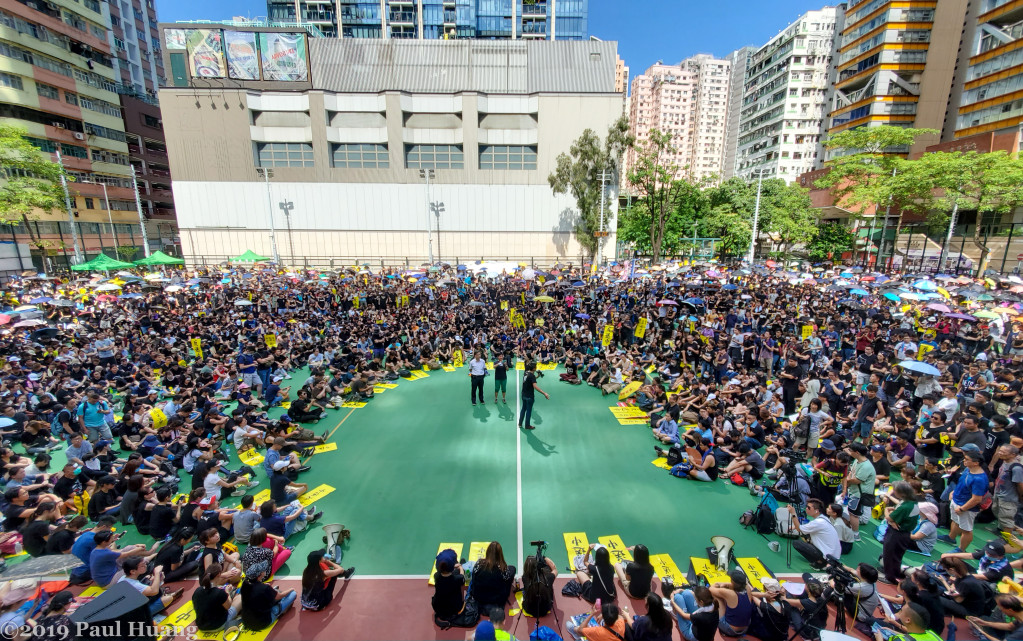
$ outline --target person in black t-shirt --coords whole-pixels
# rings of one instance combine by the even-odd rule
[[[269,627],[293,605],[297,598],[297,593],[294,589],[283,593],[277,588],[262,582],[270,573],[270,567],[261,567],[257,564],[251,567],[240,589],[242,600],[241,616],[243,623],[247,629],[255,631],[263,630]]]
[[[78,515],[64,526],[53,530],[47,540],[45,552],[46,555],[70,554],[78,534],[88,523],[88,518],[83,515]]]
[[[48,539],[54,528],[51,522],[59,517],[56,504],[51,501],[43,501],[39,505],[27,524],[21,528],[25,552],[34,557],[44,556]]]
[[[521,392],[521,401],[522,405],[518,419],[517,425],[526,429],[535,429],[531,424],[532,409],[535,399],[535,391],[540,392],[545,398],[549,400],[550,396],[540,388],[536,381],[536,363],[532,361],[526,363],[525,368],[526,373],[523,382],[523,386]]]
[[[164,580],[169,583],[183,579],[195,572],[198,568],[198,561],[201,549],[198,543],[188,545],[194,535],[194,529],[186,527],[175,534],[173,539],[161,548],[154,560],[154,566],[162,566],[164,570]]]
[[[655,574],[654,569],[650,562],[648,549],[645,545],[640,544],[627,548],[634,558],[634,561],[617,563],[614,567],[615,572],[629,596],[634,599],[643,599],[650,591],[652,581]]]

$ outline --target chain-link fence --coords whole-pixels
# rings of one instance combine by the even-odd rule
[[[1012,223],[982,226],[978,233],[975,225],[957,225],[949,238],[947,230],[936,232],[923,223],[904,224],[897,230],[895,222],[879,227],[861,228],[857,235],[857,245],[852,260],[853,264],[889,271],[940,273],[975,276],[987,271],[1007,274],[1019,272],[1023,261],[1023,223]]]

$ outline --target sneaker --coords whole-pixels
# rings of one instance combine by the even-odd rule
[[[242,488],[240,488],[235,490],[231,493],[232,498],[233,497],[238,497],[243,496],[246,494],[246,490]]]
[[[665,451],[664,449],[660,447],[655,445],[654,448],[658,456],[666,456]]]
[[[329,437],[329,430],[325,430],[321,437],[324,442],[326,442]]]
[[[772,479],[776,479],[779,475],[779,471],[777,469],[773,469],[767,472],[767,476]]]
[[[327,414],[324,412],[322,412],[319,417],[321,419],[326,418]]]
[[[940,542],[956,545],[956,541],[952,539],[949,535],[944,534],[937,537],[936,540]]]
[[[258,479],[254,479],[250,478],[249,480],[248,478],[248,487],[255,487],[260,485],[260,481]]]
[[[536,429],[535,428],[535,426],[529,425],[527,425],[525,429],[530,430]]]
[[[305,510],[307,514],[311,517],[312,516],[316,513],[315,506],[311,506]]]
[[[344,571],[342,575],[344,579],[349,579],[355,573],[356,569],[353,565],[346,570]]]
[[[860,532],[856,531],[858,532],[855,532],[853,536],[854,536],[853,541],[855,542],[859,542],[861,541]]]
[[[322,510],[320,511],[315,513],[310,520],[310,522],[313,522],[318,520],[323,516],[323,512]]]

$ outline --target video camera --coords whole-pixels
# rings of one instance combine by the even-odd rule
[[[543,540],[537,540],[535,541],[531,541],[530,545],[536,547],[536,557],[539,565],[544,562],[544,553],[548,547],[548,543]]]
[[[792,448],[780,449],[778,453],[779,457],[786,458],[790,464],[801,463],[806,462],[807,458],[806,453]]]
[[[824,570],[832,581],[836,591],[843,594],[847,588],[859,580],[844,567],[842,563],[832,555],[826,555],[825,559],[826,565]]]

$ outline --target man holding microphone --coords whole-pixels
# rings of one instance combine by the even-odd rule
[[[477,403],[477,389],[480,404],[485,404],[483,393],[484,381],[486,373],[486,362],[481,352],[478,350],[474,352],[474,357],[469,363],[469,374],[471,381],[471,401],[474,407]]]

